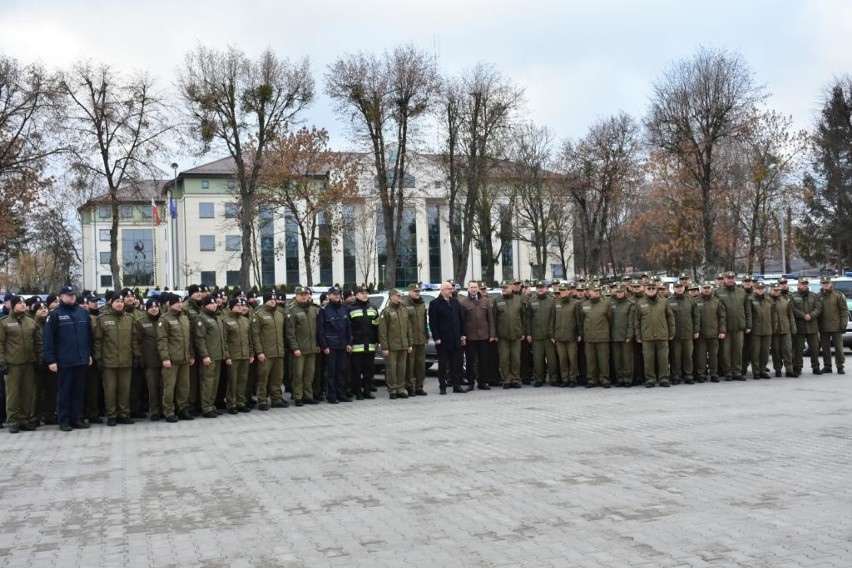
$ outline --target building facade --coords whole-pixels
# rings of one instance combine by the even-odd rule
[[[233,160],[225,158],[178,173],[176,179],[142,183],[120,194],[118,247],[124,284],[133,286],[183,289],[192,282],[212,286],[239,285],[241,245],[238,202]],[[333,213],[343,222],[335,223],[333,231],[321,212],[317,219],[320,241],[307,263],[297,220],[281,208],[262,207],[254,219],[252,284],[260,286],[306,284],[309,280],[318,285],[345,284],[377,284],[385,281],[385,237],[376,181],[366,162],[358,178],[357,195]],[[404,183],[406,192],[395,282],[400,286],[413,282],[440,282],[453,276],[446,193],[446,177],[434,156],[412,156]],[[109,202],[103,197],[88,201],[79,210],[82,228],[83,287],[103,291],[113,286],[109,263],[109,231],[112,220]],[[533,273],[529,244],[514,239],[504,247],[493,278],[565,277],[561,266],[549,264]],[[484,272],[479,248],[471,246],[466,279],[482,279]],[[156,226],[150,199],[156,202],[161,223]],[[573,265],[565,270],[573,275]]]

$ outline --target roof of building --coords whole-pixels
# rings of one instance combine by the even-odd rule
[[[117,193],[117,198],[120,203],[149,203],[153,199],[158,200],[162,199],[162,189],[169,180],[141,180],[122,186]],[[108,192],[93,197],[80,207],[80,210],[90,205],[99,204],[106,204],[110,203],[110,196]]]

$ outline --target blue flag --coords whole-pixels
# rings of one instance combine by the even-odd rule
[[[172,219],[176,219],[177,217],[177,208],[176,203],[173,198],[171,198],[169,204],[169,209],[170,215]]]

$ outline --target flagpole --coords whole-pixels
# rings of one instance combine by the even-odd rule
[[[171,190],[167,192],[167,203],[166,205],[168,221],[168,234],[169,246],[168,250],[169,260],[169,273],[170,289],[174,291],[177,287],[177,274],[174,251],[175,251],[175,234],[173,226],[174,220],[172,213],[172,200],[177,188],[177,173],[178,163],[172,163],[171,166],[173,170],[173,185]]]

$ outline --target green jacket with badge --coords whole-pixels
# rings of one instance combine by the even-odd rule
[[[725,308],[720,299],[711,294],[706,295],[702,294],[695,301],[700,313],[700,337],[710,339],[717,339],[720,334],[726,333],[727,327],[727,313]]]
[[[554,320],[552,334],[553,339],[562,342],[577,341],[578,337],[582,335],[580,320],[580,310],[581,302],[569,296],[569,297],[556,299],[554,306]]]
[[[527,335],[532,336],[533,340],[540,340],[551,339],[554,325],[555,311],[555,302],[552,296],[548,294],[541,296],[536,294],[527,301],[527,317],[526,321],[527,329]]]
[[[776,312],[776,320],[777,326],[774,331],[775,334],[796,334],[796,322],[793,314],[791,302],[789,296],[780,295],[776,298],[773,298],[773,307]]]
[[[253,355],[254,351],[252,345],[251,323],[248,317],[232,311],[227,311],[222,319],[225,329],[226,341],[229,355],[232,360],[249,360]]]
[[[139,339],[140,350],[145,368],[156,368],[161,366],[162,360],[159,353],[158,346],[158,326],[161,316],[153,317],[150,314],[146,313],[135,322]]]
[[[425,302],[422,297],[415,301],[411,297],[407,297],[401,302],[408,312],[412,331],[412,345],[426,345],[428,341],[427,314],[427,307]]]
[[[743,331],[752,327],[750,305],[748,302],[748,295],[744,289],[736,286],[731,287],[723,286],[715,291],[715,295],[722,303],[726,311],[726,333]]]
[[[284,357],[286,353],[285,340],[285,316],[277,307],[271,308],[264,305],[257,309],[251,316],[252,345],[256,355],[263,354],[267,358],[277,358]]]
[[[24,313],[20,314],[12,313],[0,320],[0,365],[18,365],[33,364],[41,362],[43,357],[42,346],[42,328],[33,318],[27,317]]]
[[[754,336],[765,336],[772,335],[773,331],[778,326],[777,317],[777,313],[770,297],[765,295],[751,294],[749,300],[751,304],[752,320],[751,334]]]
[[[497,336],[499,339],[510,340],[517,340],[523,338],[525,331],[525,312],[523,298],[513,294],[508,296],[502,294],[492,302],[492,310]]]
[[[288,308],[285,329],[289,348],[293,351],[299,350],[303,353],[315,353],[318,347],[317,330],[317,318],[320,308],[311,302],[295,302]]]
[[[94,343],[93,358],[107,368],[132,368],[134,357],[141,355],[140,349],[138,331],[133,317],[123,312],[111,312],[99,316],[94,327]]]
[[[848,323],[849,313],[845,296],[841,292],[832,289],[827,292],[821,289],[819,296],[822,303],[822,312],[819,317],[819,331],[824,332],[845,332]]]
[[[188,314],[168,309],[165,314],[160,316],[158,324],[158,351],[162,361],[170,360],[174,364],[187,364],[190,359],[195,359],[194,348],[192,341],[192,325]]]
[[[791,301],[793,313],[796,320],[796,334],[813,334],[819,332],[819,318],[822,312],[822,303],[819,295],[807,290],[803,292],[797,290],[791,294]],[[810,321],[805,320],[805,315],[810,315]]]
[[[390,303],[382,312],[379,317],[379,341],[382,350],[393,351],[404,350],[411,346],[413,337],[409,318],[407,310],[401,304],[397,307]]]
[[[634,310],[635,318],[634,327],[637,341],[670,340],[675,334],[675,322],[674,315],[666,299],[659,297],[650,298],[646,296],[636,302]]]
[[[674,314],[675,320],[675,339],[692,339],[695,333],[700,332],[700,311],[694,300],[685,294],[673,294],[668,300],[670,306]]]
[[[603,298],[598,298],[594,301],[588,299],[581,303],[579,312],[582,337],[585,343],[608,343],[610,340],[610,330],[612,318],[611,308],[609,301]]]
[[[626,297],[622,299],[613,298],[610,302],[610,308],[612,313],[611,322],[611,341],[616,342],[624,342],[635,337],[634,326],[634,315],[635,301],[631,298]]]
[[[207,357],[214,361],[224,360],[230,358],[225,333],[225,324],[217,313],[210,313],[205,309],[199,315],[195,322],[196,331],[194,344],[196,355],[200,360]]]

